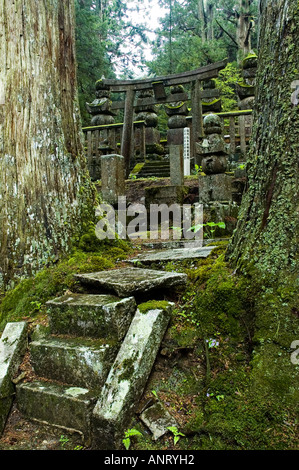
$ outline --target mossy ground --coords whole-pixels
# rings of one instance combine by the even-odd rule
[[[80,287],[73,274],[75,274],[112,269],[117,261],[126,259],[131,249],[129,244],[121,240],[109,240],[101,241],[96,238],[93,228],[80,238],[70,254],[56,264],[41,270],[35,277],[23,280],[13,289],[7,292],[2,298],[0,302],[0,333],[3,329],[8,321],[17,321],[24,319],[31,321],[37,320],[45,315],[45,303],[49,300],[63,294],[65,291],[70,290],[74,292],[79,291]]]
[[[237,275],[224,260],[225,243],[221,243],[214,251],[209,258],[198,262],[178,263],[175,270],[186,272],[189,280],[187,288],[179,300],[172,322],[165,338],[160,355],[144,396],[145,401],[153,396],[153,391],[177,420],[180,431],[185,434],[174,447],[172,437],[169,433],[161,440],[154,443],[146,432],[132,445],[137,449],[220,450],[286,450],[298,448],[296,389],[298,385],[298,367],[290,362],[290,345],[298,328],[293,312],[296,297],[294,287],[274,289],[258,283],[258,279]],[[169,270],[175,269],[175,262],[164,267]],[[136,422],[138,429],[142,431],[142,427]]]

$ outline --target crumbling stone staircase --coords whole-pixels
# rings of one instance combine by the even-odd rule
[[[25,417],[81,434],[85,443],[95,449],[112,449],[119,448],[124,431],[128,427],[136,405],[142,394],[169,322],[174,304],[170,302],[164,302],[145,311],[139,309],[137,303],[145,296],[155,297],[156,293],[185,284],[187,275],[175,273],[130,267],[122,269],[76,276],[78,280],[87,291],[83,294],[71,294],[52,300],[48,304],[49,329],[36,328],[30,340],[29,345],[32,367],[37,377],[34,381],[24,381],[16,385],[16,400],[18,408]],[[0,379],[0,403],[10,398],[13,392],[11,379],[16,367],[16,359],[14,367],[6,367],[6,392],[1,393],[1,376]],[[10,350],[3,353],[12,360],[12,356]],[[24,343],[24,327],[23,323],[20,328]],[[2,350],[6,346],[0,343],[0,359]],[[13,338],[10,345],[14,344],[18,341]]]
[[[166,160],[161,160],[163,161],[150,161],[145,163],[137,174],[137,178],[147,178],[151,177],[164,178],[169,178],[170,176],[170,162]]]

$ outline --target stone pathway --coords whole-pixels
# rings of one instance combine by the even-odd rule
[[[170,289],[180,285],[185,285],[187,280],[187,275],[177,273],[131,267],[130,267],[104,272],[76,275],[76,278],[83,284],[90,288],[100,289],[103,292],[111,292],[121,297],[125,297],[131,295],[150,293],[154,295],[155,291],[163,289]]]
[[[128,267],[122,269],[76,276],[86,290],[85,294],[69,294],[52,300],[47,303],[47,311],[49,322],[48,329],[36,328],[29,342],[31,363],[36,379],[30,381],[22,380],[15,386],[17,407],[24,417],[39,422],[80,434],[86,446],[96,449],[108,450],[121,448],[121,440],[144,390],[170,319],[174,304],[163,301],[140,311],[137,305],[135,296],[148,294],[155,298],[158,291],[162,289],[164,293],[186,284],[186,275],[155,270]],[[5,368],[2,383],[11,385],[0,390],[0,411],[3,427],[12,402],[12,379],[20,364],[20,354],[10,366]],[[7,331],[15,331],[20,341],[16,341],[15,334],[11,336],[12,343],[18,344],[18,351],[27,347],[27,335],[24,339],[24,325],[16,323],[7,325]],[[3,333],[0,343],[0,358],[1,348],[5,349],[5,339],[10,345],[10,339]],[[3,406],[9,399],[8,406]]]
[[[131,259],[130,262],[134,264],[140,262],[144,265],[148,265],[159,262],[166,262],[186,260],[195,259],[206,258],[216,246],[209,246],[207,247],[178,248],[166,250],[159,250],[147,251],[146,253],[138,255],[135,259]]]
[[[8,324],[0,340],[0,435],[3,430],[15,393],[17,407],[24,417],[80,434],[86,446],[96,449],[111,450],[121,448],[121,442],[143,392],[167,328],[174,306],[172,302],[149,302],[146,310],[137,306],[145,300],[158,298],[178,288],[186,285],[188,275],[147,268],[150,264],[160,261],[206,258],[215,246],[148,251],[128,263],[142,262],[146,268],[129,267],[108,271],[76,275],[75,277],[85,290],[84,294],[70,293],[47,302],[48,328],[37,327],[31,336],[28,347],[27,325],[23,322]],[[20,364],[22,355],[29,346],[31,366],[37,379],[22,380],[14,386],[13,378]],[[176,425],[167,413],[162,413],[160,421],[151,421],[151,410],[143,413],[143,421],[151,426],[155,440],[165,432],[167,425]]]

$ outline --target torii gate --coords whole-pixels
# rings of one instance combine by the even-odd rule
[[[226,58],[225,60],[199,68],[195,70],[171,75],[145,79],[129,80],[102,79],[103,85],[108,86],[111,92],[115,93],[125,92],[126,96],[125,101],[112,103],[112,110],[125,109],[124,115],[123,132],[121,146],[121,153],[124,158],[127,171],[129,171],[129,167],[131,152],[131,146],[133,142],[133,122],[134,108],[141,105],[140,99],[135,100],[136,92],[141,90],[152,89],[154,92],[154,98],[147,98],[142,100],[142,105],[146,104],[148,105],[161,104],[182,101],[186,101],[190,98],[187,93],[180,93],[167,95],[165,88],[171,86],[192,83],[192,91],[191,95],[192,109],[193,145],[203,135],[202,122],[202,105],[201,103],[203,98],[219,98],[219,90],[201,90],[201,82],[207,80],[218,77],[218,72],[226,67],[227,63]]]

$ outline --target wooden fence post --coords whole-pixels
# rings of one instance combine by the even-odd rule
[[[134,139],[133,126],[133,121],[134,107],[133,109],[135,95],[135,91],[132,87],[128,87],[126,91],[125,108],[123,129],[122,138],[121,151],[121,155],[124,157],[125,161],[126,177],[128,177],[130,170],[130,165],[131,151]]]

